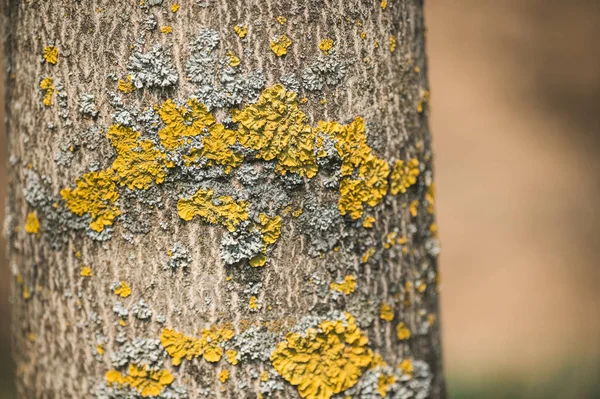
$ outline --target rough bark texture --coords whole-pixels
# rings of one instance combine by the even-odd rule
[[[297,398],[378,398],[444,398],[437,300],[437,233],[433,217],[433,190],[422,1],[303,0],[143,1],[16,1],[6,6],[7,102],[10,181],[6,230],[9,237],[9,261],[14,273],[14,350],[19,398],[131,398],[153,396],[168,398]],[[216,120],[196,125],[196,111],[207,119],[205,103]]]

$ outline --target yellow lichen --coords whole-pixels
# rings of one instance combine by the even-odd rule
[[[55,90],[53,79],[49,77],[45,77],[40,83],[40,88],[45,91],[44,92],[43,100],[42,101],[44,106],[48,107],[52,105],[52,97]]]
[[[173,31],[172,27],[170,26],[164,26],[160,28],[160,32],[165,34],[172,33]]]
[[[395,50],[397,45],[396,38],[392,35],[390,35],[389,40],[389,48],[391,53],[393,53]]]
[[[422,113],[424,109],[423,107],[425,103],[427,103],[429,99],[430,94],[429,91],[425,90],[422,90],[421,96],[417,103],[417,111],[418,113]]]
[[[235,32],[240,38],[244,38],[247,35],[248,31],[248,30],[246,25],[237,25],[233,28]]]
[[[268,381],[268,370],[267,372],[266,370],[262,372],[260,376],[260,380],[263,381]]]
[[[392,375],[381,374],[378,378],[378,386],[377,390],[381,397],[385,399],[387,392],[390,388],[390,386],[396,382],[396,376]]]
[[[347,275],[341,283],[335,282],[330,283],[330,290],[338,292],[348,295],[355,291],[356,285],[356,281],[354,275]]]
[[[240,222],[248,219],[248,210],[247,212],[248,203],[244,201],[235,201],[232,197],[226,196],[215,197],[212,189],[207,190],[199,189],[190,199],[179,199],[177,207],[179,216],[184,220],[188,221],[192,220],[194,216],[198,216],[204,221],[213,224],[222,224],[230,231],[234,231]]]
[[[271,50],[276,54],[276,56],[280,57],[286,54],[287,54],[287,50],[288,48],[292,43],[291,39],[286,36],[286,35],[282,35],[278,37],[271,40],[270,45]]]
[[[29,212],[27,216],[27,217],[25,225],[25,231],[30,234],[39,234],[40,229],[40,225],[39,221],[35,212]]]
[[[233,52],[229,51],[225,54],[229,57],[229,65],[233,67],[235,67],[240,65],[240,60]]]
[[[233,349],[230,349],[225,352],[227,362],[228,362],[233,365],[237,365],[239,361],[237,357],[238,353],[237,351]]]
[[[214,116],[207,110],[206,106],[195,99],[188,99],[186,106],[177,106],[170,98],[162,104],[158,111],[160,117],[166,126],[158,132],[161,143],[167,150],[173,150],[187,143],[186,139],[195,136],[202,134],[204,129],[211,126],[216,123]]]
[[[413,367],[412,363],[410,359],[405,359],[400,363],[399,367],[402,371],[403,373],[408,375],[412,375],[413,371]]]
[[[229,378],[229,371],[228,369],[224,369],[219,373],[218,378],[221,383],[225,383]]]
[[[132,291],[128,284],[124,281],[121,281],[119,285],[114,289],[113,293],[123,298],[126,298],[131,295]]]
[[[319,324],[318,329],[312,328],[308,329],[304,335],[296,333],[288,333],[284,341],[280,342],[272,353],[270,359],[276,371],[287,381],[298,388],[300,396],[307,399],[327,399],[355,385],[359,378],[372,360],[373,354],[368,345],[368,337],[357,326],[352,315],[345,313],[346,320],[325,320]]]
[[[180,4],[179,3],[175,3],[171,6],[171,10],[174,14],[175,13],[179,10],[180,6]]]
[[[390,178],[391,182],[391,186],[390,190],[393,195],[400,193],[405,193],[408,188],[416,183],[420,173],[419,166],[419,162],[417,158],[413,158],[407,162],[400,160],[396,160]]]
[[[385,160],[374,155],[372,148],[367,145],[365,132],[364,119],[357,116],[349,125],[342,125],[336,122],[327,122],[319,121],[316,129],[318,134],[333,138],[337,152],[342,160],[341,175],[344,177],[340,183],[340,198],[338,202],[338,207],[342,215],[348,214],[352,219],[358,219],[363,215],[365,204],[373,207],[380,203],[387,192],[388,184],[389,166]]]
[[[409,211],[411,215],[411,216],[416,217],[418,213],[419,200],[412,200],[409,206]]]
[[[385,10],[387,7],[387,0],[383,0],[380,2],[380,6],[382,10]]]
[[[364,218],[363,223],[363,227],[368,228],[372,228],[375,221],[375,218],[371,216],[368,216]]]
[[[392,308],[389,304],[385,303],[381,303],[380,308],[380,318],[386,321],[392,321],[394,318],[394,312]]]
[[[211,328],[203,330],[199,338],[186,336],[182,333],[169,329],[164,329],[160,336],[160,340],[162,345],[172,359],[173,365],[179,365],[184,358],[188,360],[202,356],[207,362],[218,362],[221,358],[223,354],[222,343],[230,340],[234,335],[234,331],[224,327],[212,326]]]
[[[277,84],[263,91],[258,101],[233,114],[232,121],[239,123],[238,134],[238,139],[241,145],[257,151],[257,158],[263,159],[267,161],[277,159],[276,171],[282,174],[289,172],[294,172],[310,178],[316,174],[318,169],[314,153],[315,137],[304,113],[299,110],[295,92],[286,91],[282,84]]]
[[[255,296],[251,296],[249,300],[249,307],[251,310],[255,310],[258,309],[259,305],[258,298]]]
[[[99,355],[103,355],[105,351],[102,345],[98,344],[96,347],[96,353]]]
[[[107,134],[118,154],[112,165],[112,169],[116,172],[119,177],[119,183],[126,186],[131,189],[148,189],[153,182],[159,184],[163,182],[166,176],[166,169],[167,164],[165,154],[155,148],[154,143],[150,140],[139,140],[140,134],[131,128],[119,125],[113,125],[109,127]]]
[[[235,144],[236,140],[236,132],[225,128],[222,124],[213,124],[208,129],[208,135],[202,138],[202,149],[191,148],[189,155],[183,157],[187,164],[191,164],[204,157],[207,161],[206,166],[221,165],[225,167],[225,172],[228,173],[234,168],[240,165],[244,159],[242,154],[238,151],[234,151],[229,147]]]
[[[411,337],[411,333],[409,329],[406,326],[404,322],[400,322],[397,326],[397,338],[402,341],[407,340]]]
[[[115,385],[119,387],[124,386],[128,386],[136,390],[144,397],[154,397],[159,395],[164,387],[168,386],[174,381],[174,377],[166,368],[158,371],[148,370],[146,365],[139,367],[130,363],[126,376],[117,370],[111,370],[106,373],[105,377],[109,386]]]
[[[105,226],[113,224],[115,218],[121,213],[115,203],[119,196],[116,190],[116,186],[114,174],[110,171],[103,171],[87,173],[83,177],[76,180],[76,189],[66,188],[61,190],[60,194],[69,210],[79,216],[89,214],[92,219],[90,226],[93,230],[99,232],[103,231]]]
[[[434,212],[435,200],[436,191],[435,187],[435,183],[431,183],[428,187],[425,196],[425,200],[427,205],[426,209],[428,214],[433,214]]]
[[[44,60],[50,64],[56,64],[58,59],[58,53],[59,55],[58,48],[55,46],[46,46],[43,50],[43,56]]]
[[[329,52],[333,47],[333,40],[330,38],[326,38],[320,41],[319,48],[323,53],[328,54]]]
[[[262,212],[259,216],[260,225],[259,229],[263,234],[263,240],[266,245],[270,245],[275,243],[279,237],[281,232],[281,216],[269,217]]]
[[[361,263],[366,263],[375,253],[375,248],[373,247],[369,247],[361,257]]]
[[[83,266],[80,270],[80,276],[85,277],[91,277],[93,274],[92,269],[88,266]]]
[[[287,18],[281,15],[276,18],[277,22],[281,24],[282,25],[283,25],[287,22]]]
[[[132,78],[129,74],[124,81],[124,79],[120,79],[118,82],[118,86],[117,86],[119,90],[126,94],[133,92],[136,89],[132,82]]]

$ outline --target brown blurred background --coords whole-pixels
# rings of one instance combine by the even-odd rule
[[[426,2],[433,130],[438,198],[437,210],[442,240],[442,312],[446,369],[452,399],[477,398],[600,398],[600,206],[600,115],[600,1],[590,0],[443,0]],[[0,271],[0,399],[13,398],[9,355],[7,285],[10,276],[5,260]],[[1,126],[0,158],[6,159],[4,130]],[[1,196],[5,191],[5,163],[1,163]],[[3,120],[4,103],[0,97],[0,116]]]

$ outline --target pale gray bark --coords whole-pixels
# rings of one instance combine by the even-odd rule
[[[430,386],[416,389],[404,380],[387,397],[446,397],[441,366],[437,281],[437,240],[425,197],[432,178],[431,141],[427,123],[427,84],[422,1],[390,0],[384,10],[379,2],[358,0],[288,1],[256,0],[186,1],[173,13],[170,1],[121,2],[109,1],[14,1],[6,6],[5,49],[7,56],[7,120],[10,163],[7,225],[9,262],[15,275],[12,292],[14,357],[17,365],[17,386],[20,398],[136,397],[102,391],[106,372],[116,367],[112,359],[140,339],[157,340],[165,327],[193,336],[212,325],[230,323],[235,331],[236,351],[246,345],[260,357],[290,331],[305,331],[308,317],[331,319],[332,310],[347,311],[355,317],[361,330],[369,336],[369,347],[393,368],[406,359],[429,368],[411,379]],[[372,229],[358,228],[346,217],[328,233],[346,236],[335,249],[314,257],[315,220],[327,218],[326,212],[309,208],[312,201],[337,212],[335,192],[310,182],[299,186],[265,185],[261,199],[254,190],[249,202],[269,199],[280,191],[305,210],[306,218],[284,217],[280,239],[269,249],[267,265],[255,269],[244,263],[226,266],[220,248],[226,228],[196,219],[185,223],[177,214],[177,200],[185,190],[180,176],[141,193],[121,191],[122,216],[115,223],[111,239],[101,242],[88,236],[85,231],[57,230],[64,220],[46,209],[61,209],[59,190],[70,186],[84,173],[109,167],[116,153],[103,132],[114,123],[140,122],[143,111],[170,98],[182,101],[197,93],[198,84],[187,79],[186,64],[190,56],[190,43],[205,27],[217,31],[220,42],[213,52],[220,60],[229,50],[240,58],[242,71],[263,71],[267,88],[281,82],[308,100],[300,106],[314,128],[319,120],[349,123],[358,115],[365,119],[369,147],[392,166],[395,160],[419,159],[421,168],[417,183],[401,196],[388,194],[382,203],[369,210],[377,219]],[[208,363],[200,357],[174,366],[158,344],[159,359],[176,379],[171,385],[182,387],[190,398],[256,398],[260,392],[281,398],[299,398],[298,389],[279,376],[268,359],[242,359],[237,365]],[[150,58],[171,57],[177,81],[158,87],[138,76],[144,87],[126,95],[117,90],[117,81],[132,73],[132,54],[139,50]],[[352,397],[376,398],[378,393],[368,393],[369,378],[377,380],[383,371],[363,371]],[[348,275],[356,277],[356,291],[348,295],[331,292],[329,284]],[[272,38],[284,34],[293,39],[286,56],[276,57],[268,46]],[[56,88],[50,108],[42,105],[41,79],[52,77]],[[44,47],[54,44],[60,50],[56,66],[41,61]],[[243,106],[253,100],[250,88],[240,105],[217,106],[214,114],[220,122],[227,118],[229,106]],[[381,244],[392,231],[407,238],[407,243],[388,250]],[[28,213],[35,211],[42,227],[39,235],[25,232]],[[241,189],[230,182],[206,179],[207,184],[234,195]],[[132,295],[124,299],[113,294],[112,285],[122,280],[132,287]],[[253,323],[272,327],[260,337],[241,334]],[[396,315],[391,323],[380,318],[380,303],[391,304]],[[324,38],[334,38],[334,54],[324,55],[318,48]],[[377,248],[374,258],[364,263],[359,259],[370,242]],[[412,333],[409,340],[399,340],[396,331],[402,321]],[[315,87],[314,69],[325,66],[323,87]],[[125,325],[120,327],[117,302],[129,312]],[[242,41],[232,28],[246,24],[249,33]],[[230,379],[222,384],[216,376],[224,369],[230,370]],[[256,310],[249,308],[250,296],[257,296],[262,307]],[[110,103],[115,93],[123,98],[122,110]],[[80,276],[83,265],[92,268],[92,277]],[[410,204],[419,200],[417,216],[411,215]],[[141,299],[153,314],[139,313]],[[259,377],[264,370],[270,371],[266,385]],[[396,51],[390,52],[390,35],[396,39]],[[162,44],[162,49],[150,54],[153,44]],[[145,348],[135,356],[142,357],[153,351]],[[163,26],[172,27],[172,33],[160,33]],[[152,15],[158,27],[149,31]],[[161,79],[164,83],[173,76],[168,71]],[[287,17],[284,24],[277,22],[278,15]],[[147,204],[160,199],[158,207]]]

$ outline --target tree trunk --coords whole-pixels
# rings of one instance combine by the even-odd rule
[[[13,272],[13,343],[19,398],[268,398],[444,398],[438,313],[437,230],[433,215],[434,202],[422,1],[308,0],[142,1],[5,1],[9,168],[9,191],[6,229],[10,267]]]

